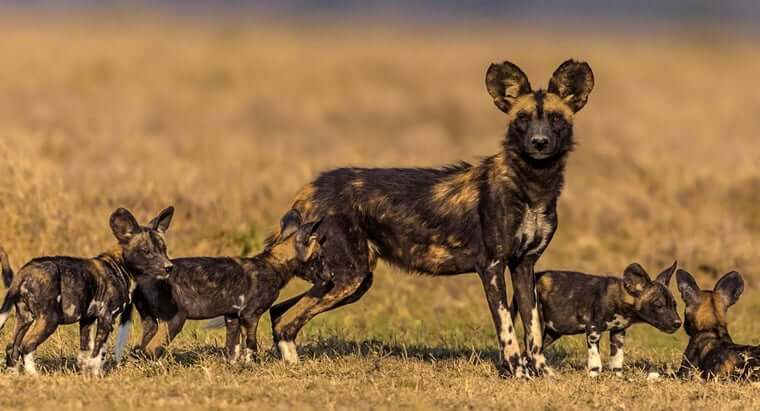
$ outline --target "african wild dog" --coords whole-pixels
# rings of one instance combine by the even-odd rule
[[[37,374],[33,352],[62,324],[80,323],[80,348],[78,363],[82,372],[97,375],[101,375],[105,350],[104,346],[113,327],[114,320],[122,311],[129,301],[136,273],[156,276],[172,270],[172,264],[167,256],[164,233],[168,228],[174,211],[172,206],[163,211],[146,226],[141,227],[131,213],[122,207],[118,209],[110,216],[110,226],[119,246],[92,259],[59,256],[35,258],[22,267],[14,277],[3,251],[3,277],[10,282],[0,313],[0,329],[7,320],[12,308],[16,309],[16,324],[13,337],[6,350],[6,363],[9,370],[16,371],[17,361],[22,358],[26,374]],[[91,329],[97,320],[96,337],[91,339]]]
[[[329,215],[342,215],[349,223],[350,237],[360,239],[350,251],[355,257],[327,284],[316,284],[309,292],[271,308],[274,338],[285,361],[297,362],[294,341],[302,325],[316,315],[356,300],[370,287],[376,257],[407,270],[438,276],[477,272],[483,284],[500,345],[502,371],[509,375],[528,376],[534,368],[539,374],[550,371],[544,360],[542,339],[543,329],[534,289],[534,265],[549,243],[557,227],[556,204],[562,187],[566,160],[573,147],[573,115],[585,105],[594,83],[592,71],[586,63],[569,60],[560,65],[551,78],[547,90],[533,91],[525,74],[513,63],[492,64],[486,72],[486,86],[497,107],[507,114],[507,129],[500,153],[486,158],[475,165],[461,163],[441,168],[389,168],[385,169],[345,168],[325,172],[298,193],[292,207],[310,220]],[[509,313],[504,274],[506,266],[510,269],[520,312],[526,329],[526,362],[522,358]]]
[[[713,290],[701,290],[692,275],[684,270],[677,270],[677,285],[686,306],[684,328],[690,340],[683,356],[683,361],[677,375],[684,377],[695,371],[703,378],[731,377],[738,378],[757,378],[760,367],[760,346],[739,345],[734,343],[727,330],[727,309],[737,302],[744,289],[744,282],[740,273],[731,272],[723,276],[716,284]]]
[[[544,342],[545,347],[564,335],[586,334],[588,352],[588,372],[591,377],[597,377],[602,369],[599,346],[602,331],[610,331],[610,369],[618,375],[622,375],[624,353],[623,348],[626,329],[636,323],[645,322],[667,333],[674,333],[682,325],[676,310],[675,300],[667,286],[678,265],[675,261],[672,266],[663,271],[652,281],[646,271],[636,262],[626,268],[622,278],[599,276],[567,271],[544,271],[536,274],[536,286],[545,327]],[[517,312],[512,308],[513,319]]]
[[[244,358],[249,361],[257,351],[256,329],[260,318],[276,300],[280,291],[292,277],[295,265],[301,265],[317,259],[320,242],[325,240],[317,232],[322,220],[303,224],[299,213],[294,210],[282,218],[279,236],[269,239],[264,250],[254,257],[194,257],[173,259],[174,270],[164,276],[139,276],[133,295],[133,302],[141,317],[143,333],[140,349],[150,356],[160,356],[164,343],[170,342],[181,330],[187,319],[198,320],[224,316],[227,333],[226,351],[229,360],[235,362],[241,355],[241,326],[244,333],[245,349]],[[129,329],[128,314],[124,314],[122,322],[119,345],[127,340],[121,335]],[[167,323],[168,336],[156,336],[160,322]],[[120,345],[116,352],[123,351]],[[318,278],[307,278],[317,282]]]

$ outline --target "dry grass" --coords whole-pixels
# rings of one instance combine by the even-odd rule
[[[619,273],[633,259],[656,271],[676,258],[707,284],[732,268],[744,273],[750,289],[731,314],[733,337],[742,343],[760,343],[760,295],[755,285],[760,266],[757,239],[760,232],[760,147],[758,143],[760,91],[755,82],[760,65],[754,39],[722,35],[538,33],[528,28],[427,29],[420,32],[398,29],[241,24],[211,25],[122,18],[98,22],[17,20],[0,24],[0,239],[16,265],[40,254],[94,255],[114,242],[105,222],[114,207],[125,205],[145,219],[169,203],[179,210],[171,230],[170,251],[176,256],[250,253],[255,250],[300,187],[321,170],[340,165],[392,166],[435,165],[496,153],[505,123],[482,86],[488,62],[509,58],[525,69],[535,86],[543,86],[554,68],[570,55],[590,61],[598,84],[575,126],[579,145],[571,159],[566,188],[560,203],[560,230],[539,266]],[[268,357],[259,366],[227,366],[219,359],[222,334],[189,327],[174,344],[175,356],[156,363],[132,361],[102,380],[90,381],[71,375],[77,330],[66,327],[43,345],[41,360],[50,374],[38,379],[2,376],[0,407],[73,409],[159,407],[188,409],[313,408],[658,408],[759,408],[755,385],[685,382],[646,383],[645,368],[676,366],[686,340],[682,330],[670,337],[639,325],[630,336],[628,380],[606,377],[592,382],[583,376],[584,348],[580,338],[563,339],[550,353],[550,361],[562,371],[559,381],[516,382],[498,379],[493,366],[495,339],[478,279],[472,276],[444,279],[412,277],[382,267],[370,292],[361,302],[311,322],[299,339],[305,363],[289,368]],[[267,349],[272,342],[265,323],[259,333]],[[286,295],[304,287],[301,283],[290,286]]]

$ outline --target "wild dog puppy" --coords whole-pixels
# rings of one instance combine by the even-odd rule
[[[290,300],[272,308],[274,341],[291,350],[300,327],[317,314],[359,299],[369,286],[374,261],[379,258],[409,271],[439,276],[477,272],[482,282],[498,338],[501,357],[501,369],[505,375],[526,376],[548,372],[543,355],[543,329],[535,293],[534,264],[549,244],[557,227],[556,205],[563,183],[566,160],[574,145],[573,134],[574,114],[584,107],[594,84],[593,72],[586,63],[569,60],[558,66],[545,90],[534,90],[523,72],[511,62],[490,65],[486,74],[486,87],[496,106],[506,114],[507,131],[500,152],[473,165],[462,163],[440,168],[343,168],[325,172],[298,193],[292,206],[309,221],[330,215],[340,215],[350,222],[348,236],[368,239],[352,250],[357,265],[336,275],[328,284],[317,284],[297,300]],[[511,273],[518,307],[526,330],[525,357],[521,356],[509,311],[504,274],[507,266]],[[282,355],[287,362],[298,358]]]
[[[78,361],[81,371],[86,374],[101,375],[103,368],[105,350],[104,346],[113,328],[114,320],[122,311],[129,301],[137,273],[154,276],[163,275],[174,267],[167,256],[164,234],[168,228],[174,211],[172,206],[163,211],[146,226],[140,226],[132,214],[124,208],[117,209],[110,217],[110,226],[119,246],[94,258],[62,257],[41,257],[31,260],[14,275],[4,253],[2,262],[5,281],[10,283],[0,311],[0,328],[7,321],[11,308],[16,308],[16,324],[13,337],[6,350],[6,363],[9,370],[15,371],[19,359],[23,358],[24,369],[27,374],[37,374],[34,358],[35,350],[62,324],[80,323],[80,350]],[[91,328],[97,322],[95,338],[91,339]]]
[[[173,259],[174,271],[163,276],[139,276],[133,296],[133,302],[141,317],[143,333],[140,349],[150,356],[160,355],[163,350],[163,345],[169,343],[181,330],[187,319],[198,320],[224,316],[227,330],[226,352],[229,360],[235,362],[243,354],[247,361],[257,353],[256,329],[260,318],[276,300],[282,287],[286,285],[297,268],[317,258],[319,246],[324,237],[319,237],[317,232],[322,220],[303,224],[298,211],[292,211],[282,218],[279,236],[268,239],[265,249],[257,255],[249,258],[227,257],[193,257]],[[168,324],[168,336],[156,338],[160,321]],[[129,329],[129,323],[124,321],[121,328],[122,333]],[[242,327],[245,352],[241,350],[241,326]],[[319,270],[302,270],[305,274],[322,271],[320,265]],[[120,344],[125,344],[126,338],[120,337]],[[307,277],[312,281],[318,281],[317,277]]]
[[[588,372],[590,377],[597,377],[602,370],[599,345],[602,332],[609,331],[610,339],[610,369],[618,375],[622,375],[624,353],[623,349],[626,329],[636,323],[645,322],[667,333],[673,333],[680,327],[681,322],[676,310],[675,299],[667,287],[677,266],[675,261],[672,266],[660,273],[653,282],[641,265],[634,263],[626,268],[622,278],[592,275],[567,271],[548,271],[537,273],[536,287],[544,321],[544,343],[546,347],[562,336],[585,333],[588,347]],[[517,313],[512,309],[513,318]]]
[[[690,339],[683,356],[683,361],[677,375],[683,377],[695,371],[703,378],[731,377],[736,378],[757,378],[760,367],[760,347],[735,344],[729,334],[727,327],[727,309],[737,302],[744,289],[744,282],[740,273],[734,271],[723,276],[716,284],[713,290],[704,290],[700,288],[691,274],[683,270],[677,270],[677,285],[686,306],[684,315],[685,319],[684,328]]]

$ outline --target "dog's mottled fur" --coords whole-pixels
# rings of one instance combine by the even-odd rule
[[[683,356],[683,361],[677,375],[684,377],[696,372],[702,378],[730,378],[757,379],[760,374],[760,346],[736,345],[729,334],[727,326],[727,309],[737,302],[744,289],[744,282],[740,273],[731,272],[723,276],[716,284],[713,290],[701,290],[692,275],[684,270],[678,270],[677,275],[678,287],[686,306],[684,316],[685,320],[684,328],[690,340]]]
[[[675,299],[667,287],[677,266],[676,262],[661,273],[653,281],[641,265],[634,263],[626,268],[622,278],[607,276],[596,276],[578,272],[562,271],[548,271],[537,273],[537,291],[545,327],[543,345],[547,346],[564,335],[586,334],[588,353],[588,371],[590,376],[595,377],[602,371],[599,344],[602,332],[609,331],[610,339],[610,369],[617,374],[622,373],[624,355],[623,350],[626,329],[636,323],[647,323],[667,333],[673,333],[680,327],[681,322],[676,310]],[[512,316],[517,314],[512,307]]]
[[[549,371],[543,356],[543,328],[535,295],[533,266],[550,242],[557,227],[556,204],[562,188],[567,157],[573,147],[573,117],[585,104],[595,82],[590,67],[585,63],[567,60],[554,72],[547,90],[533,90],[525,74],[513,63],[491,64],[486,73],[486,86],[496,105],[506,114],[507,128],[501,151],[473,165],[462,163],[441,168],[389,168],[385,169],[343,168],[325,172],[298,193],[292,207],[309,221],[330,215],[341,215],[347,222],[347,237],[356,239],[349,265],[326,284],[317,284],[309,293],[272,308],[274,340],[292,346],[301,324],[320,313],[356,300],[369,288],[376,257],[410,271],[439,276],[476,272],[480,275],[497,332],[503,371],[510,375],[527,375]],[[518,306],[526,329],[526,356],[522,357],[509,313],[504,273],[507,266],[511,272]],[[291,356],[283,356],[287,360],[298,360]]]
[[[228,359],[234,362],[243,354],[246,360],[251,359],[257,352],[256,330],[260,318],[275,301],[296,270],[296,265],[301,266],[317,258],[320,242],[325,239],[316,233],[322,221],[302,223],[299,213],[293,210],[282,219],[279,237],[269,239],[264,250],[256,256],[248,258],[226,257],[194,257],[173,259],[174,269],[169,275],[159,278],[151,276],[139,276],[132,300],[140,315],[143,333],[140,349],[150,356],[160,355],[164,348],[181,330],[187,319],[195,320],[208,319],[223,316],[227,330],[226,348]],[[160,323],[167,323],[168,336],[157,335]],[[130,325],[128,321],[122,321],[121,333],[125,333]],[[241,353],[241,325],[245,344],[245,351]],[[314,273],[326,271],[321,266]],[[320,281],[315,277],[306,277],[312,281]],[[122,344],[127,339],[123,337],[118,339]],[[308,269],[300,272],[309,274]],[[121,352],[122,347],[118,347],[116,351]]]
[[[0,311],[0,329],[8,319],[11,309],[15,307],[16,323],[14,334],[6,350],[6,362],[9,370],[16,370],[19,359],[23,358],[24,368],[28,374],[37,374],[33,355],[38,347],[62,324],[80,323],[80,352],[78,358],[80,368],[83,372],[98,375],[102,374],[105,353],[104,345],[113,328],[114,320],[128,304],[137,273],[153,276],[162,275],[171,270],[172,265],[167,255],[164,234],[169,226],[174,209],[169,206],[146,226],[140,226],[131,213],[123,208],[118,209],[110,216],[110,226],[119,243],[117,247],[94,258],[58,257],[39,257],[28,262],[14,276],[4,251],[1,253],[4,278],[10,284]],[[97,322],[95,338],[91,340],[91,328]]]

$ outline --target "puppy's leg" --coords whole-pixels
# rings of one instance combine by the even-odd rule
[[[624,341],[626,332],[623,328],[623,330],[610,331],[610,369],[618,376],[623,376],[624,352]]]
[[[599,348],[599,343],[601,336],[601,334],[595,326],[588,326],[587,329],[586,334],[588,353],[588,375],[591,377],[598,377],[602,370],[602,366]]]
[[[246,362],[250,362],[257,358],[258,354],[257,337],[257,329],[261,314],[256,311],[255,313],[241,317],[241,324],[244,329],[245,339],[245,351],[244,358]]]
[[[87,372],[93,376],[100,376],[103,372],[105,356],[105,344],[110,334],[113,330],[113,318],[107,314],[97,319],[97,329],[91,353],[88,360]]]
[[[225,316],[226,338],[226,354],[229,362],[234,363],[239,359],[241,351],[241,343],[240,322],[238,318],[227,316]]]
[[[13,334],[11,341],[6,348],[6,364],[8,372],[13,373],[18,373],[18,360],[20,359],[21,345],[23,339],[30,327],[32,326],[34,319],[31,313],[23,303],[18,303],[16,309],[16,321]]]
[[[33,375],[37,375],[36,365],[34,359],[34,354],[38,346],[48,338],[57,328],[59,319],[56,314],[48,314],[38,317],[29,332],[24,336],[21,345],[21,354],[23,357],[25,374]]]
[[[154,354],[150,351],[153,340],[157,333],[159,328],[159,323],[157,319],[153,317],[147,315],[141,318],[142,336],[140,345],[140,349],[144,354],[148,355],[152,355]]]
[[[77,357],[77,361],[80,371],[89,365],[89,359],[93,349],[94,340],[91,334],[95,320],[84,320],[80,320],[80,349]]]

